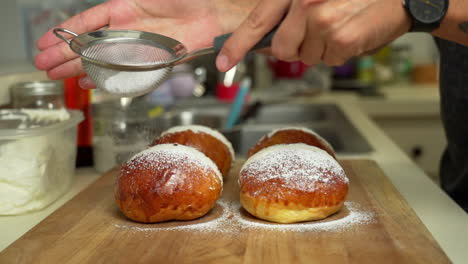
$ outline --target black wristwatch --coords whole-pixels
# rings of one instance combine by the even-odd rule
[[[410,17],[412,21],[410,32],[431,32],[439,27],[441,22],[445,16],[448,9],[449,0],[403,0],[403,4]]]

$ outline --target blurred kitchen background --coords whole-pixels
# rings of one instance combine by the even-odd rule
[[[251,93],[247,98],[250,108],[244,108],[243,115],[247,116],[263,103],[301,97],[316,97],[335,94],[355,96],[361,101],[362,108],[383,130],[397,144],[433,179],[437,181],[439,161],[445,142],[439,115],[437,75],[438,52],[432,37],[426,34],[407,34],[373,55],[354,58],[342,66],[330,68],[324,65],[309,67],[300,63],[285,63],[261,54],[251,54],[233,70],[225,74],[217,72],[214,66],[214,56],[201,58],[176,68],[170,80],[153,93],[132,100],[116,98],[98,91],[85,91],[77,88],[77,78],[71,78],[51,85],[60,88],[64,94],[51,87],[47,96],[30,93],[12,92],[15,87],[21,86],[20,82],[45,80],[45,74],[36,72],[32,62],[36,52],[35,41],[48,29],[76,13],[101,2],[96,0],[3,0],[0,9],[0,26],[2,34],[0,46],[0,104],[4,107],[14,107],[15,96],[19,97],[19,102],[26,102],[25,96],[35,97],[29,106],[48,108],[61,107],[54,104],[46,96],[59,97],[66,107],[83,110],[87,121],[80,125],[79,139],[78,166],[94,166],[101,172],[128,158],[137,149],[142,149],[155,134],[150,130],[141,130],[141,126],[153,126],[150,121],[181,107],[214,105],[222,102],[229,106],[235,98],[241,79],[248,76],[252,79]],[[206,116],[199,122],[222,129],[220,121]],[[179,115],[179,123],[184,123],[184,115]],[[35,83],[31,91],[43,85]],[[111,152],[116,155],[104,155]]]

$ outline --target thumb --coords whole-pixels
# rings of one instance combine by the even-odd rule
[[[279,23],[287,11],[290,4],[290,0],[279,0],[274,4],[267,0],[261,0],[259,3],[247,18],[229,38],[225,43],[216,60],[216,65],[219,71],[224,72],[236,65],[247,53],[252,47],[256,44],[275,26]]]

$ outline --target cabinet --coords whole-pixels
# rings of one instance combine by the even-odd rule
[[[446,139],[440,115],[439,91],[437,85],[399,85],[392,87],[382,87],[381,91],[384,96],[380,98],[365,98],[361,97],[359,102],[362,109],[400,148],[436,182],[439,183],[439,166],[441,157],[446,145]]]
[[[398,116],[374,117],[373,119],[377,124],[400,148],[406,152],[408,156],[426,172],[434,181],[439,182],[439,166],[441,157],[446,145],[446,140],[442,124],[439,116],[410,116]]]

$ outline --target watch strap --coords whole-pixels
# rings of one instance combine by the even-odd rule
[[[424,23],[421,23],[416,20],[412,18],[411,19],[412,23],[411,24],[411,28],[410,26],[409,32],[423,32],[430,33],[436,29],[440,26],[440,22],[428,24]]]

